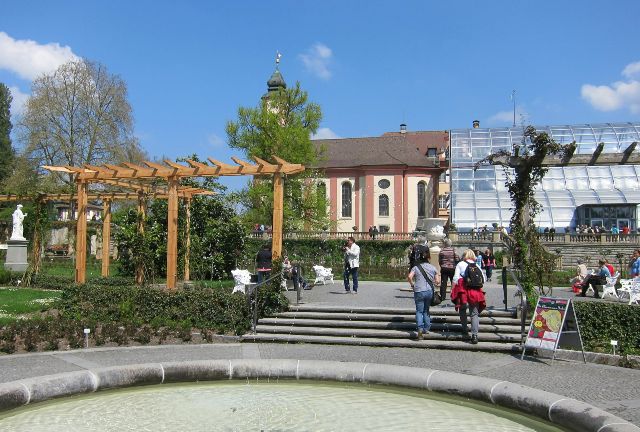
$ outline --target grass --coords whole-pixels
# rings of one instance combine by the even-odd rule
[[[43,290],[26,288],[6,288],[0,288],[0,325],[7,324],[27,315],[36,313],[46,309],[55,300],[60,297],[62,293],[58,291]]]
[[[42,261],[42,272],[45,274],[55,276],[67,276],[74,277],[75,273],[75,260],[68,258],[48,258],[44,257]],[[86,274],[88,278],[97,277],[101,277],[101,261],[89,258],[87,261],[86,270]],[[110,264],[110,276],[119,276],[117,264],[112,261]]]

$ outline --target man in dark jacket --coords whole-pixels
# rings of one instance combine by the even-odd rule
[[[257,279],[259,285],[263,280],[269,278],[272,265],[272,254],[271,247],[265,244],[259,251],[256,256],[256,263]]]
[[[453,284],[452,280],[455,272],[455,267],[459,260],[459,258],[452,246],[452,242],[448,237],[443,240],[444,245],[439,254],[439,261],[441,277],[440,290],[440,296],[443,301],[446,297],[447,280],[450,280],[453,288]]]

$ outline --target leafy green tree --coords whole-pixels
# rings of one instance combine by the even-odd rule
[[[244,252],[246,232],[231,203],[222,193],[212,196],[195,196],[191,202],[191,225],[190,270],[192,279],[225,279],[237,264],[237,260]],[[145,279],[153,280],[164,277],[166,273],[167,229],[167,214],[168,206],[166,200],[154,200],[149,207],[145,221],[145,229],[142,235],[137,232],[137,223],[141,215],[133,208],[124,209],[114,214],[114,222],[119,228],[113,233],[118,246],[120,271],[124,274],[133,275],[137,264],[142,264],[145,274]],[[184,233],[186,228],[186,209],[184,202],[180,199],[178,221],[178,276],[183,277],[186,246]],[[225,188],[212,178],[202,179],[183,179],[181,185],[199,187],[223,193]]]
[[[4,84],[0,82],[0,184],[2,184],[5,180],[11,174],[14,157],[14,151],[11,140],[10,135],[12,129],[12,125],[10,117],[10,107],[13,99],[8,87]]]
[[[24,155],[34,166],[45,165],[64,165],[81,166],[85,164],[118,163],[124,161],[138,161],[144,158],[144,154],[133,134],[133,120],[131,107],[127,99],[127,90],[125,82],[117,76],[110,74],[104,65],[84,60],[63,64],[54,73],[38,77],[32,84],[32,94],[27,103],[25,112],[19,126],[19,138],[24,144]],[[54,174],[69,187],[74,186],[70,176]]]
[[[322,116],[320,106],[308,100],[308,95],[297,82],[295,87],[287,89],[284,85],[274,91],[270,91],[256,108],[239,107],[237,120],[228,122],[226,128],[230,146],[243,151],[248,158],[257,157],[274,163],[272,156],[277,156],[289,162],[303,164],[307,167],[315,163],[320,156],[309,136],[318,129]],[[316,180],[319,176],[319,172],[307,168],[304,172],[286,178],[284,194],[284,229],[317,228],[327,223],[324,196],[319,197]],[[270,179],[255,177],[244,192],[242,201],[246,209],[244,218],[247,224],[270,224],[273,216],[273,188]]]
[[[563,160],[575,151],[575,142],[565,145],[558,144],[545,132],[537,132],[534,127],[528,125],[523,134],[523,143],[512,151],[503,150],[490,155],[477,163],[476,167],[483,164],[499,165],[505,167],[506,179],[505,183],[513,204],[513,212],[510,222],[511,236],[507,240],[516,271],[530,302],[535,305],[537,294],[546,294],[552,287],[544,287],[549,280],[549,276],[555,269],[555,255],[547,251],[540,243],[534,219],[542,208],[535,198],[535,189],[544,177],[548,169],[543,163],[546,156],[556,156]]]

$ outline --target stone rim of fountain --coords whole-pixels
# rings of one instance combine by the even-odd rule
[[[421,368],[380,364],[330,361],[283,359],[234,359],[230,360],[216,360],[152,363],[91,369],[30,378],[0,384],[0,413],[29,404],[55,398],[110,389],[156,384],[237,379],[287,379],[350,382],[354,383],[392,385],[464,397],[529,414],[572,431],[592,432],[607,432],[640,431],[637,426],[590,404],[545,391],[509,382],[452,372]]]

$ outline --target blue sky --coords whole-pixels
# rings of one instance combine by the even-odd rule
[[[482,127],[510,125],[512,121],[511,91],[515,88],[518,116],[533,124],[561,124],[636,121],[640,118],[640,38],[637,30],[640,1],[404,1],[179,1],[9,1],[4,2],[0,16],[0,80],[13,89],[16,113],[29,93],[32,78],[75,56],[101,62],[126,81],[136,123],[136,133],[149,155],[175,157],[195,153],[225,161],[234,153],[226,146],[225,123],[235,118],[238,106],[255,106],[266,89],[266,82],[273,71],[276,50],[282,53],[281,71],[289,86],[299,81],[312,100],[320,104],[324,115],[320,137],[376,136],[396,129],[404,121],[410,130],[443,130],[470,126],[473,119],[480,119]],[[246,180],[230,179],[225,182],[234,188]]]

